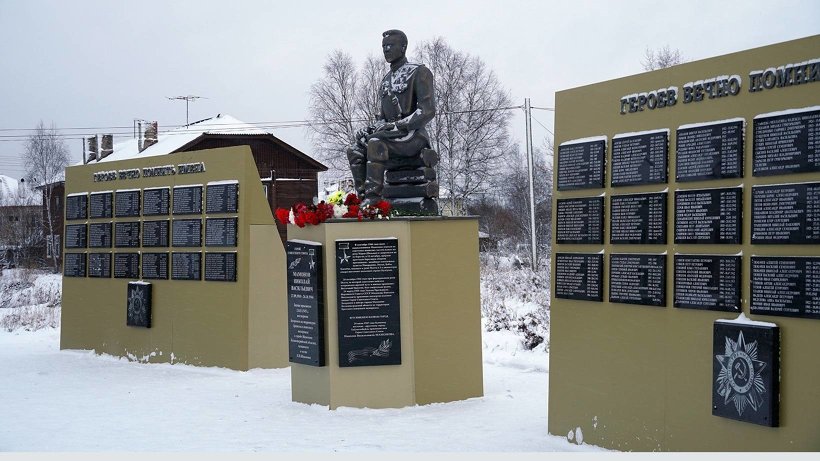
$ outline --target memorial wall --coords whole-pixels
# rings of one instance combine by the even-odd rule
[[[61,349],[88,349],[141,361],[220,366],[244,370],[255,367],[287,366],[287,338],[284,254],[250,150],[244,146],[75,166],[66,169],[66,215]]]
[[[564,91],[556,93],[556,131],[549,407],[549,433],[562,436],[580,426],[586,442],[622,450],[724,451],[820,450],[816,419],[820,411],[820,353],[820,157],[820,35]]]

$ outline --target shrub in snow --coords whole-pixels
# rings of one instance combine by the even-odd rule
[[[4,271],[0,280],[0,328],[9,331],[20,329],[31,331],[49,327],[54,328],[58,327],[60,323],[61,291],[61,282],[60,275],[27,269],[15,269]]]

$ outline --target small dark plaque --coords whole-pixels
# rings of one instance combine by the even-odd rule
[[[610,207],[610,244],[665,244],[667,240],[667,192],[660,193],[638,194],[611,196]]]
[[[87,248],[87,224],[71,224],[65,226],[65,248]]]
[[[322,245],[318,243],[292,240],[286,242],[288,271],[287,275],[288,291],[288,322],[289,362],[321,367],[325,365],[325,324],[323,278]]]
[[[556,253],[555,292],[555,297],[560,298],[603,302],[603,254]]]
[[[713,352],[712,415],[772,427],[779,427],[780,335],[779,327],[773,325],[762,325],[723,320],[715,320],[713,330]]]
[[[205,281],[226,281],[235,282],[237,279],[237,254],[234,252],[205,252]]]
[[[115,217],[138,217],[140,214],[140,190],[118,190],[115,194]]]
[[[227,182],[213,183],[206,186],[207,190],[206,199],[206,213],[236,213],[238,209],[238,201],[239,186],[238,181],[229,181]]]
[[[742,187],[730,188],[694,190],[680,190],[675,192],[675,243],[680,244],[709,243],[734,244],[741,244],[742,212]]]
[[[66,196],[66,210],[65,212],[66,220],[71,220],[86,219],[88,215],[88,196],[85,192],[80,194],[70,194]]]
[[[679,182],[743,177],[744,119],[737,119],[728,121],[705,124],[683,126],[678,129],[676,135],[676,177]]]
[[[64,276],[69,277],[86,277],[86,253],[65,253],[63,258]]]
[[[89,218],[93,219],[100,218],[109,218],[113,217],[113,192],[109,191],[96,193],[90,193],[89,204]]]
[[[147,188],[143,190],[143,216],[168,215],[170,206],[170,187],[161,187],[159,188]]]
[[[177,220],[173,220],[172,246],[177,247],[196,247],[201,246],[202,223],[201,219],[191,219]]]
[[[142,253],[142,278],[147,279],[168,279],[168,253]]]
[[[101,278],[111,278],[111,253],[88,253],[88,277]]]
[[[820,257],[772,257],[752,256],[751,261],[751,295],[750,310],[752,314],[771,315],[812,319],[820,319]]]
[[[558,146],[558,190],[566,190],[604,187],[604,168],[606,153],[606,138],[592,138],[588,140],[567,141]]]
[[[88,243],[89,248],[110,248],[112,245],[112,225],[109,221],[105,223],[93,223],[89,224],[89,234]]]
[[[114,278],[139,278],[139,267],[140,253],[115,253],[114,256],[113,270]]]
[[[115,223],[115,247],[140,247],[140,221],[134,221],[132,222],[119,222]]]
[[[336,254],[339,362],[340,367],[391,365],[401,364],[400,312],[399,297],[398,244],[397,239],[380,239],[376,240],[336,240]]]
[[[740,312],[741,278],[741,256],[703,255],[674,255],[674,306],[680,308],[736,312]]]
[[[237,246],[238,218],[234,217],[232,218],[206,218],[205,242],[205,246]]]
[[[752,187],[752,244],[815,244],[820,243],[820,183],[802,183]]]
[[[556,241],[560,244],[568,243],[583,244],[603,244],[604,197],[590,197],[592,198],[562,199],[557,199],[557,230]]]
[[[810,110],[793,111],[789,113],[758,116],[754,120],[753,155],[753,176],[767,176],[791,173],[820,171],[820,110],[815,107]]]
[[[142,247],[169,247],[169,220],[161,220],[159,221],[143,221],[142,238]]]
[[[661,306],[666,306],[666,255],[642,254],[612,254],[610,258],[609,283],[609,302]]]
[[[151,328],[152,287],[151,283],[141,282],[129,282],[127,289],[127,326],[131,326]]]
[[[186,214],[202,214],[202,187],[200,184],[195,186],[182,186],[174,187],[173,194],[173,214],[177,215]]]
[[[615,135],[612,142],[612,175],[611,183],[612,187],[644,184],[667,183],[668,130],[656,131],[626,135]]]
[[[172,279],[177,280],[201,280],[201,252],[172,252]]]

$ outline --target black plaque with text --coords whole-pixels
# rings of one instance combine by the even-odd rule
[[[201,219],[190,219],[178,220],[174,219],[172,227],[172,246],[177,247],[196,247],[201,246],[201,229],[202,223]]]
[[[89,224],[89,231],[88,244],[89,248],[110,248],[112,245],[112,225],[109,221],[105,223],[93,223]]]
[[[169,247],[169,220],[160,220],[158,221],[143,221],[142,236],[142,247]]]
[[[139,278],[139,269],[140,253],[114,253],[113,272],[114,278]]]
[[[140,247],[140,221],[133,221],[131,222],[119,222],[115,223],[114,234],[115,247]]]
[[[744,120],[739,119],[722,122],[683,126],[676,131],[676,178],[678,182],[718,179],[723,178],[738,178],[743,176]]]
[[[556,268],[555,277],[555,297],[559,298],[603,302],[603,254],[599,253],[591,254],[569,253],[555,253]]]
[[[612,254],[610,258],[609,283],[609,302],[660,306],[666,306],[666,255],[642,254]]]
[[[752,188],[752,244],[815,244],[820,243],[820,183],[801,183],[766,186],[757,186]]]
[[[287,240],[286,246],[288,270],[287,275],[288,297],[288,328],[289,362],[321,367],[325,365],[325,328],[322,249],[321,243],[294,240]]]
[[[113,192],[107,191],[108,192],[94,193],[90,193],[89,204],[89,218],[93,219],[102,218],[113,218]]]
[[[718,311],[740,312],[741,282],[741,256],[729,255],[674,255],[674,307],[683,308]]]
[[[606,143],[605,139],[592,139],[588,141],[579,140],[562,143],[558,148],[558,190],[565,190],[595,188],[604,188],[604,178],[606,150]]]
[[[237,181],[229,181],[231,182],[214,183],[206,185],[206,213],[236,213],[238,209],[238,201],[239,185]]]
[[[65,253],[63,258],[64,276],[69,277],[86,277],[86,253]]]
[[[667,192],[660,193],[636,194],[611,196],[610,207],[610,244],[665,244],[667,240]]]
[[[88,277],[99,278],[111,278],[111,253],[88,253]]]
[[[205,281],[228,281],[233,282],[237,281],[237,254],[234,252],[205,252]]]
[[[693,190],[680,190],[675,192],[675,243],[680,244],[711,243],[728,244],[741,244],[742,214],[742,188],[729,188]]]
[[[174,187],[173,194],[173,215],[192,214],[202,214],[202,185],[197,185],[195,186],[184,186]]]
[[[164,253],[143,253],[141,266],[142,270],[142,278],[147,279],[168,279],[168,253],[162,252]]]
[[[234,217],[232,218],[206,218],[205,239],[205,246],[237,246],[238,218]]]
[[[127,326],[132,326],[150,328],[152,315],[152,284],[139,281],[137,282],[129,282],[127,288],[127,303],[126,322]]]
[[[160,188],[147,188],[143,190],[143,216],[168,215],[170,206],[170,187],[162,187]]]
[[[667,183],[668,135],[668,130],[663,130],[629,135],[619,135],[613,138],[611,183],[612,187],[644,184]]]
[[[140,214],[140,190],[119,190],[115,192],[115,217],[138,217]]]
[[[66,208],[65,212],[66,220],[73,220],[86,219],[88,215],[88,196],[85,192],[80,194],[70,194],[66,196]]]
[[[387,365],[401,364],[398,241],[394,239],[376,239],[372,240],[336,240],[336,254],[339,366],[344,367]]]
[[[752,256],[751,261],[751,295],[750,310],[752,314],[771,315],[815,319],[820,319],[820,257],[790,257],[778,256],[774,257]]]
[[[201,252],[172,252],[172,279],[177,280],[201,280]]]
[[[590,198],[564,199],[557,199],[557,227],[556,241],[560,244],[568,243],[581,244],[603,244],[604,197],[592,197]]]
[[[773,114],[769,116],[759,116],[754,119],[753,158],[753,176],[765,176],[791,173],[820,171],[820,109],[813,108],[813,110],[792,112],[783,114]]]
[[[65,248],[87,248],[87,224],[70,224],[65,226]]]

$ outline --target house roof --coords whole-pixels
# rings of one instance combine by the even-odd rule
[[[28,185],[21,183],[16,179],[5,175],[0,175],[0,206],[38,206],[42,204],[42,194],[34,191]]]

